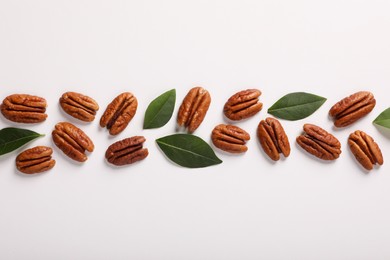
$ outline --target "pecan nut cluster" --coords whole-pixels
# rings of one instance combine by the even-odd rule
[[[26,150],[20,153],[16,158],[16,166],[19,171],[23,173],[30,174],[40,173],[47,171],[51,169],[55,166],[56,161],[52,157],[52,150],[50,147],[42,146],[37,146]]]
[[[280,154],[284,154],[284,157],[288,157],[291,150],[289,140],[280,122],[276,119],[269,117],[260,122],[258,126],[257,131],[258,138],[262,147],[264,151],[272,160],[277,161],[280,159]]]
[[[377,164],[382,165],[384,163],[382,153],[377,143],[373,139],[373,138],[364,132],[359,130],[351,133],[348,139],[348,143],[351,151],[355,157],[358,162],[367,170],[372,170],[374,165]]]
[[[148,156],[148,149],[143,147],[143,143],[147,140],[142,136],[135,136],[133,137],[127,138],[116,142],[109,146],[106,151],[105,156],[108,162],[114,165],[119,166],[131,164],[144,159]]]
[[[137,110],[138,104],[136,97],[132,93],[128,92],[124,92],[117,96],[107,107],[104,113],[101,118],[100,123],[100,127],[106,127],[111,135],[116,135],[122,132],[127,126],[133,118]]]
[[[205,89],[201,87],[193,87],[187,94],[183,100],[178,112],[177,121],[178,126],[181,127],[187,128],[189,133],[193,133],[200,125],[204,119],[209,108],[211,102],[211,98],[209,92]]]
[[[41,97],[25,94],[14,94],[6,97],[3,101],[0,107],[1,111],[5,118],[11,121],[19,123],[39,123],[45,121],[47,117],[46,111],[47,103],[45,99]]]
[[[224,151],[231,153],[242,153],[247,151],[248,149],[245,143],[250,140],[250,135],[244,130],[234,125],[230,125],[220,124],[215,127],[212,132],[211,138],[214,145],[218,148]]]
[[[328,132],[320,127],[312,124],[305,124],[303,127],[304,133],[296,138],[297,143],[305,150],[309,153],[321,159],[326,160],[334,160],[338,158],[341,153],[341,145],[338,139]]]
[[[70,123],[66,122],[60,122],[55,125],[55,128],[52,133],[52,138],[54,142],[59,149],[63,151],[63,153],[72,159],[79,162],[83,162],[87,160],[86,150],[87,151],[92,153],[94,149],[94,145],[92,141],[82,130]]]
[[[375,106],[376,101],[372,93],[367,91],[360,91],[349,96],[341,100],[331,107],[329,114],[334,120],[334,125],[337,127],[344,127],[349,125],[355,122],[366,115],[372,111]]]
[[[256,89],[248,89],[239,92],[230,97],[225,104],[223,109],[225,116],[231,120],[235,121],[245,119],[255,115],[262,109],[263,103],[259,102],[259,98],[261,94],[261,91]]]
[[[60,105],[65,112],[70,115],[82,121],[88,122],[92,122],[95,118],[96,112],[100,109],[96,101],[90,97],[84,95],[79,93],[73,92],[65,92],[61,97],[59,101]]]

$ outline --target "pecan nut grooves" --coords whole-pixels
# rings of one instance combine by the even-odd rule
[[[53,151],[50,147],[42,146],[38,146],[33,148],[28,149],[20,153],[16,158],[16,166],[19,171],[27,174],[31,174],[40,173],[52,169],[55,165],[56,161],[52,159],[51,155]]]
[[[259,98],[261,94],[261,91],[256,89],[248,89],[239,92],[230,97],[224,106],[224,112],[225,116],[231,120],[235,121],[245,119],[250,117],[258,113],[262,109],[263,103],[259,102]]]
[[[95,118],[96,112],[98,111],[99,107],[96,101],[89,97],[79,93],[73,92],[65,92],[61,97],[59,101],[62,108],[66,113],[80,120],[87,122],[92,122]]]
[[[214,145],[218,148],[224,151],[231,153],[242,153],[247,151],[246,142],[250,140],[250,135],[245,131],[237,126],[231,125],[220,124],[215,127],[212,132],[211,138]]]
[[[54,142],[59,149],[63,151],[65,155],[76,161],[83,162],[87,160],[87,156],[85,153],[86,151],[91,152],[94,150],[94,145],[92,141],[83,131],[72,124],[67,122],[61,122],[56,124],[55,128],[52,133],[52,137]]]
[[[341,145],[338,139],[329,133],[325,130],[315,125],[311,124],[305,124],[303,127],[305,133],[297,137],[296,141],[301,147],[309,153],[321,159],[326,160],[334,160],[338,158],[341,153]]]
[[[291,150],[289,140],[282,126],[278,120],[270,117],[260,122],[257,129],[257,134],[261,145],[264,151],[272,160],[276,161],[280,159],[281,152],[285,157],[289,156]]]
[[[193,87],[188,93],[183,100],[178,112],[177,122],[179,126],[187,128],[189,133],[193,133],[197,129],[204,119],[209,108],[211,102],[211,98],[209,92],[205,89],[201,87]]]
[[[105,156],[108,162],[117,166],[120,166],[134,163],[141,160],[145,159],[148,155],[148,149],[143,147],[143,143],[145,142],[145,138],[142,136],[135,136],[133,137],[127,138],[116,142],[109,146],[105,154]]]
[[[14,94],[6,97],[1,105],[1,111],[5,118],[11,121],[21,123],[37,123],[45,121],[47,117],[46,111],[47,103],[45,99],[41,97],[24,94]]]
[[[368,170],[372,170],[374,165],[377,164],[382,165],[384,161],[383,162],[383,157],[380,149],[377,143],[373,139],[373,138],[364,132],[359,130],[351,133],[348,139],[348,143],[351,151],[357,160],[364,168]]]
[[[127,126],[133,118],[136,112],[138,104],[136,97],[130,92],[126,92],[117,96],[107,107],[104,113],[101,118],[100,123],[100,127],[106,127],[111,135],[116,135],[123,131]]]
[[[337,127],[344,127],[349,125],[371,112],[375,106],[376,101],[372,93],[367,91],[360,91],[349,96],[343,99],[332,106],[329,112],[329,115],[334,118],[334,125]]]

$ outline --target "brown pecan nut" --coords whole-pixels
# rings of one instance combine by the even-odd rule
[[[135,136],[133,137],[127,138],[116,142],[109,146],[105,154],[105,156],[108,162],[117,166],[120,166],[134,163],[141,160],[145,159],[148,155],[148,149],[143,147],[143,143],[145,142],[145,138],[142,136]]]
[[[6,97],[1,105],[1,111],[5,118],[12,121],[20,123],[37,123],[45,121],[47,117],[46,111],[47,103],[45,99],[41,97],[25,94],[14,94]]]
[[[205,117],[211,102],[211,98],[208,91],[201,87],[193,87],[188,93],[185,97],[179,109],[178,113],[177,122],[179,126],[187,128],[190,133],[194,132],[199,126],[201,124]]]
[[[248,148],[247,149],[246,142],[250,139],[250,135],[245,131],[237,126],[231,125],[220,124],[215,127],[212,132],[211,138],[214,145],[218,148],[224,151],[231,153],[241,153],[246,152]]]
[[[123,131],[127,126],[134,116],[136,112],[138,104],[136,97],[130,92],[126,92],[117,96],[107,107],[104,113],[101,118],[100,123],[100,127],[108,127],[110,135],[116,135]]]
[[[364,132],[359,130],[351,133],[348,139],[348,143],[351,151],[357,160],[364,168],[368,170],[372,170],[374,165],[377,164],[382,165],[384,161],[383,162],[383,157],[380,149],[377,143],[373,139],[373,138]]]
[[[231,120],[235,121],[240,120],[251,117],[259,112],[262,108],[263,104],[259,100],[259,96],[261,95],[261,91],[256,89],[248,89],[239,92],[230,97],[224,106],[224,112],[225,116]]]
[[[59,101],[62,108],[66,113],[78,119],[86,122],[90,122],[94,120],[97,110],[98,112],[99,107],[96,101],[89,97],[79,93],[73,92],[65,92],[61,97]]]
[[[36,146],[36,147],[28,149],[20,153],[16,158],[16,166],[19,171],[28,174],[33,174],[42,172],[47,171],[51,169],[55,166],[56,161],[51,157],[53,151],[50,147],[42,146]]]
[[[311,124],[305,124],[303,127],[305,133],[297,137],[296,141],[301,147],[309,153],[321,159],[326,160],[334,160],[338,158],[341,153],[341,145],[338,139],[329,133],[325,130],[315,125]]]
[[[280,152],[286,157],[290,156],[289,155],[291,150],[289,140],[280,122],[276,119],[269,117],[260,122],[257,129],[257,134],[261,145],[264,151],[272,160],[276,161],[280,159]]]
[[[87,160],[87,155],[86,157],[85,151],[92,152],[94,149],[94,145],[92,141],[83,131],[72,124],[67,122],[61,122],[56,124],[55,128],[52,133],[52,137],[54,142],[59,149],[63,151],[65,155],[76,161],[83,162]]]
[[[375,106],[376,101],[372,93],[367,91],[360,91],[349,96],[343,99],[332,106],[328,114],[335,119],[334,124],[337,127],[344,127],[349,125],[371,112]]]

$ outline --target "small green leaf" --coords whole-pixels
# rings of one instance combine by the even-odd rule
[[[307,117],[314,113],[326,100],[326,98],[312,94],[303,92],[293,92],[295,93],[290,93],[286,95],[281,98],[268,109],[268,113],[273,115],[279,118],[293,121],[302,119]]]
[[[44,135],[36,133],[36,132],[30,130],[18,128],[9,127],[7,128],[3,128],[0,132],[0,155],[3,155],[13,151],[27,143],[39,137],[44,136]]]
[[[380,114],[373,122],[374,124],[382,126],[386,128],[390,128],[390,107],[389,107]]]
[[[156,141],[158,145],[167,157],[174,162],[184,167],[191,168],[198,168],[210,166],[222,163],[222,161],[217,157],[212,149],[205,141],[198,137],[190,134],[176,134],[167,136],[157,139]]]
[[[175,104],[176,96],[176,90],[172,89],[162,94],[152,101],[149,105],[145,113],[143,129],[149,129],[156,128],[164,126],[170,119],[172,116]]]

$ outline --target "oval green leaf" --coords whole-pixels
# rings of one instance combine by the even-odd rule
[[[13,151],[31,141],[39,137],[44,136],[44,135],[35,132],[27,129],[9,127],[7,128],[3,128],[0,132],[0,155],[3,155]]]
[[[390,128],[390,107],[389,107],[381,113],[380,114],[373,122],[374,124],[382,126],[386,128]]]
[[[323,97],[308,93],[302,92],[293,92],[295,93],[290,93],[286,95],[281,98],[268,109],[268,113],[273,115],[276,117],[292,121],[299,120],[307,117],[314,113],[327,99]]]
[[[143,129],[149,129],[161,127],[165,125],[169,121],[172,116],[175,104],[176,96],[176,90],[172,89],[162,94],[152,101],[149,105],[145,113]]]
[[[177,164],[184,167],[191,168],[199,168],[206,167],[222,163],[222,161],[215,154],[211,147],[203,140],[199,137],[189,134],[175,134],[173,135],[167,136],[157,139],[156,141],[158,145],[165,155],[171,160]]]

